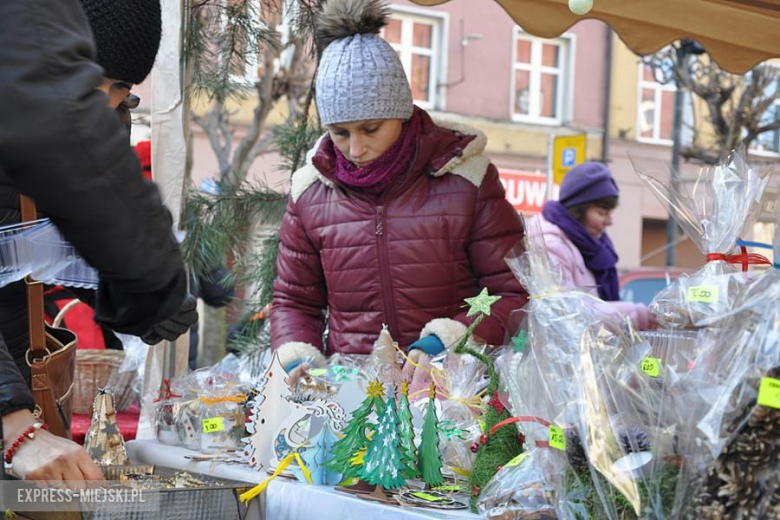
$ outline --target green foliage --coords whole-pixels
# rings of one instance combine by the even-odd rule
[[[441,485],[443,483],[441,455],[439,448],[438,423],[438,418],[435,409],[435,400],[432,396],[429,401],[425,417],[423,429],[421,435],[421,442],[419,452],[419,467],[423,480],[432,487]]]
[[[192,3],[189,13],[189,27],[188,36],[184,44],[184,54],[190,65],[192,74],[189,94],[202,95],[211,101],[216,100],[222,102],[230,98],[245,98],[254,86],[244,81],[244,70],[265,47],[277,50],[279,46],[278,35],[274,27],[262,21],[258,3],[249,1],[200,0]],[[262,3],[264,8],[274,10],[280,9],[278,2],[267,1]],[[269,14],[264,14],[266,20]]]
[[[470,504],[472,511],[476,512],[476,502],[482,489],[498,471],[499,467],[504,465],[522,452],[522,447],[519,441],[517,429],[513,424],[506,425],[498,429],[491,435],[490,431],[495,425],[511,417],[509,410],[503,409],[500,415],[493,406],[488,406],[484,419],[487,442],[479,446],[469,479],[469,483],[472,488],[472,494],[470,498]]]
[[[318,139],[324,132],[323,128],[316,122],[306,117],[302,117],[292,122],[274,127],[274,140],[278,152],[282,158],[281,165],[282,169],[294,172],[304,164],[305,155]]]
[[[420,477],[420,471],[417,464],[417,457],[416,448],[414,442],[414,431],[412,421],[412,415],[407,394],[402,394],[399,401],[398,414],[400,441],[400,448],[402,460],[404,468],[402,474],[405,479],[413,479]]]
[[[391,395],[386,404],[385,409],[379,418],[378,424],[365,457],[365,463],[358,472],[359,477],[370,484],[380,485],[387,489],[395,489],[402,486],[406,483],[402,475],[404,467],[401,459],[398,420],[394,398]]]

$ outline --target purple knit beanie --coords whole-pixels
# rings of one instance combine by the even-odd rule
[[[571,169],[564,178],[559,195],[559,202],[568,208],[607,197],[619,197],[619,190],[608,168],[600,162],[586,162]]]

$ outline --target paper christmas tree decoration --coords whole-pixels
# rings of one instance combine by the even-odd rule
[[[471,487],[470,507],[475,513],[477,500],[482,489],[501,467],[522,452],[522,444],[515,425],[510,423],[494,428],[511,417],[508,411],[503,405],[498,397],[499,377],[491,358],[466,345],[468,340],[485,315],[490,315],[490,307],[501,296],[490,296],[485,288],[477,296],[465,300],[470,307],[467,316],[477,315],[476,319],[468,328],[466,333],[454,349],[457,354],[470,354],[486,365],[490,381],[485,394],[491,396],[483,421],[485,426],[479,442],[471,446],[476,456],[469,479]]]
[[[402,392],[398,407],[398,414],[401,458],[404,468],[402,474],[406,480],[417,478],[421,475],[417,464],[417,451],[414,442],[414,432],[412,420],[412,415],[408,398],[408,383],[405,379],[402,384]]]
[[[99,390],[94,402],[91,423],[85,441],[84,448],[97,465],[124,465],[128,463],[123,436],[119,430],[116,420],[116,412],[113,401],[113,395],[109,389],[105,388]]]
[[[321,432],[310,441],[311,447],[304,452],[302,456],[303,461],[310,474],[311,482],[316,485],[323,485],[336,486],[342,479],[342,475],[328,468],[324,465],[333,458],[332,452],[333,446],[338,439],[336,435],[332,430],[330,426],[330,422],[326,421]],[[299,481],[306,482],[306,479],[299,468],[294,471]]]
[[[438,486],[443,483],[441,455],[439,447],[439,423],[435,408],[435,386],[432,382],[430,389],[430,395],[423,428],[421,435],[421,442],[419,452],[419,470],[422,476],[422,480],[432,487]]]
[[[338,403],[321,399],[316,399],[300,403],[290,402],[291,411],[281,424],[273,442],[273,455],[270,460],[270,467],[276,467],[292,450],[303,454],[310,445],[309,439],[318,433],[327,421],[331,429],[339,432],[344,428],[346,420],[346,413]]]
[[[359,470],[358,475],[364,481],[388,489],[394,489],[404,485],[405,481],[401,473],[404,468],[401,458],[398,422],[394,397],[390,396],[383,412],[380,417],[373,437],[365,455],[365,465]]]
[[[355,458],[361,450],[369,446],[368,432],[374,428],[368,420],[369,415],[375,410],[380,415],[385,407],[382,399],[384,395],[384,387],[377,379],[369,384],[368,395],[360,407],[353,412],[350,420],[342,432],[344,437],[335,443],[332,450],[333,458],[326,464],[328,468],[342,474],[345,480],[357,477],[360,465],[355,464]]]
[[[257,469],[268,467],[273,453],[273,442],[279,431],[281,425],[293,411],[293,405],[290,400],[292,393],[286,379],[287,375],[279,360],[278,355],[274,352],[271,362],[265,374],[263,385],[258,394],[249,404],[251,408],[251,421],[246,425],[249,436],[243,440],[246,444],[244,454],[251,466]]]

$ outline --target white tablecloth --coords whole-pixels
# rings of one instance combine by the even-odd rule
[[[336,491],[332,487],[307,485],[282,478],[278,478],[271,482],[263,496],[253,501],[248,518],[272,520],[425,520],[440,519],[444,520],[475,519],[479,517],[465,511],[444,511],[428,509],[394,507],[364,500]],[[213,464],[209,462],[194,462],[183,457],[196,453],[180,447],[166,446],[153,441],[136,441],[127,442],[128,455],[135,464],[153,464],[164,467],[187,470],[220,478],[258,484],[268,476],[263,472],[258,472],[246,466],[227,464]]]

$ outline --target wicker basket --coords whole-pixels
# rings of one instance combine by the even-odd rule
[[[117,371],[126,356],[123,350],[101,349],[99,350],[77,350],[76,357],[76,369],[73,399],[73,413],[80,414],[91,414],[94,399],[100,388],[106,387],[109,383],[114,396],[115,407],[119,411],[125,410],[131,406],[135,398],[135,393],[132,387],[135,370],[121,373]]]
[[[109,349],[89,349],[77,350],[73,397],[72,412],[76,414],[91,414],[95,397],[98,393],[98,389],[106,387],[109,383],[114,396],[114,404],[117,411],[123,411],[130,407],[135,400],[136,395],[132,385],[135,371],[120,373],[118,369],[125,357],[124,351]],[[54,328],[60,326],[67,313],[80,301],[75,299],[62,308],[53,321]]]

